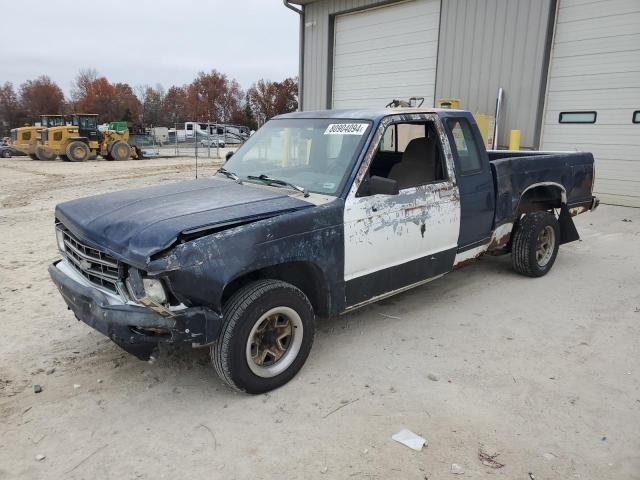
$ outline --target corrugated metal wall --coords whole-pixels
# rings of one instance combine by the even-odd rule
[[[549,17],[552,0],[442,0],[442,6],[436,90],[436,98],[449,97],[461,98],[463,107],[473,112],[494,113],[497,89],[501,86],[505,89],[505,110],[502,125],[501,145],[508,144],[508,129],[522,129],[522,147],[534,147],[537,135],[542,85],[545,75],[545,55]],[[379,0],[319,0],[306,6],[304,77],[304,110],[327,109],[327,79],[329,64],[329,15],[363,7],[386,3]]]
[[[505,88],[505,106],[499,145],[508,145],[508,129],[520,129],[522,133],[522,147],[535,147],[539,108],[542,96],[541,89],[545,68],[545,48],[547,40],[547,26],[552,0],[444,0],[442,10],[436,91],[436,98],[451,97],[460,98],[464,109],[494,114],[498,87]]]

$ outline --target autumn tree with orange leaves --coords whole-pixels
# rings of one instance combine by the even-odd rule
[[[154,87],[145,85],[132,88],[128,83],[113,83],[93,70],[81,70],[76,77],[68,102],[59,86],[48,77],[44,76],[24,82],[17,92],[10,82],[0,86],[0,135],[7,135],[10,128],[37,121],[40,114],[97,113],[101,123],[117,120],[124,120],[140,126],[171,126],[187,121],[198,121],[241,124],[254,129],[273,116],[296,110],[298,105],[298,92],[297,79],[290,78],[277,82],[262,79],[254,83],[246,93],[236,80],[214,69],[209,72],[201,72],[191,83],[181,86],[171,86],[165,91],[161,84]]]

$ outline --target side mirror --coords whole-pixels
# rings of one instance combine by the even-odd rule
[[[226,153],[225,158],[225,162],[229,161],[229,159],[233,156],[234,152],[232,151],[230,151]]]
[[[398,184],[396,180],[391,179],[378,176],[371,176],[362,186],[358,196],[367,196],[380,194],[383,195],[398,195],[399,191]]]

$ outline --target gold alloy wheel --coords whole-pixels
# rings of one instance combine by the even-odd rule
[[[552,257],[554,252],[556,237],[554,227],[547,225],[540,232],[537,239],[536,252],[536,259],[539,266],[544,267],[548,264]]]
[[[259,377],[270,378],[278,375],[290,367],[297,357],[301,347],[303,334],[303,326],[302,319],[296,311],[288,307],[274,307],[262,315],[254,325],[248,337],[246,348],[246,360],[251,371]]]

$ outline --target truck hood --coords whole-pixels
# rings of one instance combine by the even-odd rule
[[[127,263],[143,268],[149,261],[150,257],[170,247],[182,235],[202,233],[216,229],[230,228],[241,223],[246,223],[313,206],[313,204],[278,191],[221,179],[211,178],[104,194],[61,203],[56,208],[56,218],[75,235]]]

